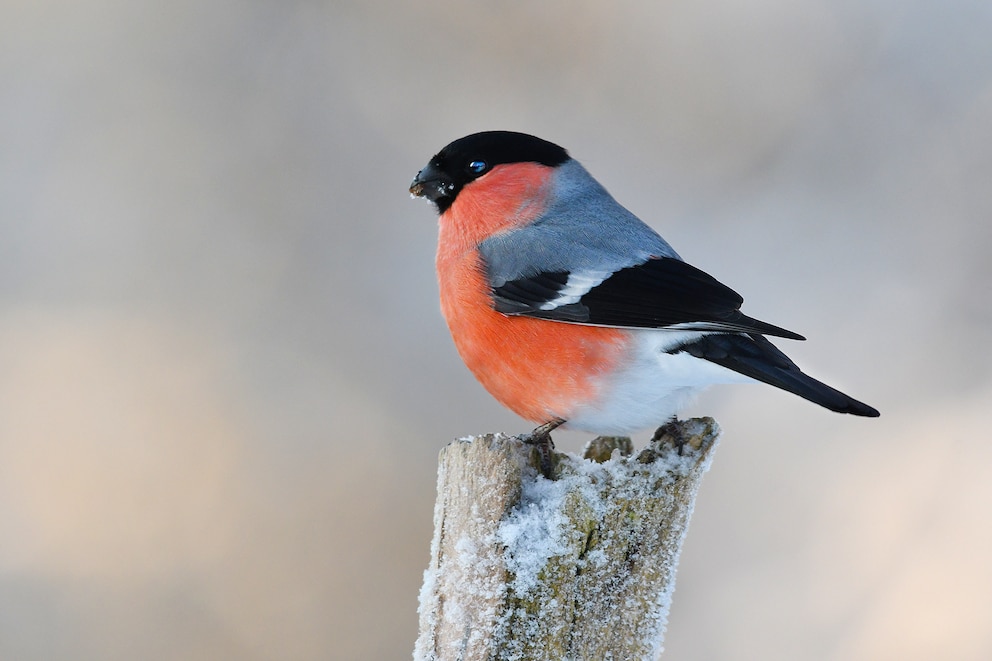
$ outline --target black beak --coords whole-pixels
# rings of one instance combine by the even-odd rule
[[[424,197],[437,204],[439,200],[451,195],[455,187],[449,177],[429,163],[415,177],[409,189],[411,194],[418,197]]]

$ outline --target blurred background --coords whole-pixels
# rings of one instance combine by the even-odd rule
[[[725,431],[685,544],[666,644],[671,659],[855,660],[992,659],[992,350],[992,6],[987,1],[795,0],[464,2],[307,1],[35,2],[7,0],[0,9],[0,660],[369,660],[410,658],[417,627],[417,595],[429,554],[437,452],[458,435],[530,429],[488,396],[459,362],[439,313],[433,267],[436,227],[432,208],[406,193],[412,176],[444,144],[471,131],[500,128],[528,131],[566,146],[619,200],[661,232],[685,258],[744,294],[747,313],[808,335],[808,343],[779,342],[808,371],[881,409],[878,421],[836,415],[766,386],[713,388],[686,415],[714,415]],[[578,452],[587,437],[561,433],[558,447]]]

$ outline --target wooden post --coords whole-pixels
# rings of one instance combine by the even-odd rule
[[[541,476],[538,451],[500,433],[455,441],[441,451],[430,562],[420,596],[420,630],[413,657],[418,661],[573,660],[655,660],[661,652],[678,559],[702,475],[707,470],[720,430],[710,417],[668,424],[665,433],[633,457],[629,439],[599,438],[586,448],[586,458],[557,453],[553,454],[553,480]]]

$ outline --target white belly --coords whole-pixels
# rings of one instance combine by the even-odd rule
[[[685,353],[667,354],[667,350],[679,344],[701,337],[703,333],[687,331],[633,330],[635,349],[626,363],[603,380],[597,400],[571,415],[565,428],[605,435],[627,435],[639,431],[660,426],[691,402],[695,396],[709,385],[721,383],[754,383],[753,379]]]

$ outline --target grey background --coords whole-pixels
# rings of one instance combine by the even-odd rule
[[[629,208],[660,231],[688,260],[743,293],[747,313],[808,335],[808,343],[779,343],[808,371],[882,409],[877,421],[835,415],[767,387],[714,388],[685,413],[714,415],[726,430],[684,549],[666,646],[672,659],[986,659],[992,657],[992,447],[989,443],[992,240],[992,5],[985,1],[926,2],[794,0],[627,2],[92,2],[6,2],[0,10],[0,659],[408,659],[416,632],[416,597],[428,556],[437,450],[452,438],[471,433],[526,430],[528,425],[493,402],[459,362],[437,308],[433,266],[435,216],[405,191],[414,173],[444,144],[469,132],[497,127],[528,131],[564,145]],[[577,451],[586,437],[564,433],[558,446]]]

